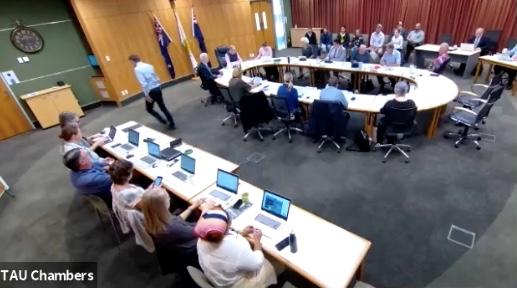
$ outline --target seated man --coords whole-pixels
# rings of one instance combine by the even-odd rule
[[[408,86],[406,82],[401,81],[401,82],[396,83],[394,90],[395,92],[395,99],[387,101],[383,107],[381,108],[380,113],[385,115],[391,112],[392,113],[393,109],[408,109],[416,107],[416,105],[414,101],[406,98],[406,94],[408,89]],[[377,128],[377,143],[383,144],[387,127],[391,124],[386,122],[385,118],[381,118],[379,122]]]
[[[330,76],[327,86],[320,92],[320,100],[336,102],[340,102],[343,106],[343,110],[347,108],[347,101],[342,91],[337,88],[339,84],[338,79],[338,78],[334,76]]]
[[[70,177],[71,182],[81,195],[94,195],[103,199],[110,208],[112,205],[111,189],[112,181],[110,175],[98,163],[94,163],[89,155],[85,150],[79,148],[75,148],[65,153],[63,157],[63,164],[71,170]]]
[[[369,52],[368,53],[368,49],[365,44],[361,44],[358,49],[353,49],[351,61],[354,62],[370,63],[371,61],[371,56]]]
[[[334,39],[333,42],[333,46],[331,47],[329,52],[325,60],[336,61],[345,61],[346,59],[346,52],[345,48],[341,45],[338,39]]]
[[[415,25],[415,29],[410,32],[407,36],[407,44],[405,58],[406,58],[404,62],[408,62],[410,55],[415,48],[423,44],[424,42],[425,36],[425,32],[421,29],[421,25],[422,24],[418,23]]]
[[[474,44],[475,48],[480,50],[480,56],[488,55],[490,47],[493,45],[488,37],[484,36],[484,29],[480,27],[476,29],[475,33],[476,34],[468,39],[468,43]],[[465,63],[461,63],[459,67],[453,71],[458,75],[462,75],[465,71],[466,65]],[[480,69],[480,73],[482,73],[483,67],[481,64]],[[477,69],[473,69],[472,73],[475,73],[473,72]]]
[[[222,101],[222,94],[215,81],[214,81],[218,76],[214,75],[211,69],[208,65],[209,61],[208,54],[206,53],[201,53],[199,59],[200,57],[200,62],[196,69],[198,75],[202,81],[202,88],[209,91],[211,95],[211,100],[210,98],[212,104]]]
[[[382,33],[382,28],[383,28],[381,24],[377,24],[376,29],[371,35],[370,40],[370,49],[374,52],[380,57],[381,54],[382,56],[383,51],[383,47],[385,40],[385,36],[383,32]]]
[[[380,64],[384,66],[400,66],[401,61],[401,57],[400,52],[394,49],[394,45],[391,43],[386,46],[386,50],[380,61]],[[377,76],[380,86],[384,86],[383,76]],[[396,80],[396,78],[390,77],[389,76],[390,83],[391,81],[392,86],[395,86]]]

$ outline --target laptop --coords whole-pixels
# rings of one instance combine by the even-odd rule
[[[475,49],[475,45],[472,43],[461,43],[460,46],[460,50],[465,51],[474,51]]]
[[[236,194],[238,190],[239,176],[235,174],[225,171],[221,169],[218,169],[217,174],[217,179],[216,184],[217,188],[211,191],[209,194],[217,202],[224,206],[229,203]]]
[[[161,158],[160,149],[159,145],[154,142],[150,141],[147,141],[148,155],[145,156],[140,159],[142,161],[147,164],[151,165],[154,164],[157,160]]]
[[[163,159],[170,161],[181,155],[182,155],[182,153],[174,148],[174,141],[171,141],[170,143],[170,147],[168,147],[164,149],[160,152]]]
[[[266,227],[266,230],[271,229],[270,231],[277,231],[287,220],[291,204],[291,200],[270,191],[264,189],[264,193],[261,206],[261,211],[255,218],[255,222],[257,222],[259,226]],[[268,233],[265,233],[267,237]]]
[[[115,136],[117,131],[115,127],[112,124],[109,128],[108,138],[105,142],[105,144],[107,144],[113,142]]]
[[[127,151],[129,151],[139,146],[139,133],[136,131],[132,129],[129,129],[128,132],[128,143],[123,144],[121,147],[123,149]]]
[[[172,175],[182,181],[186,181],[190,175],[194,175],[195,173],[195,163],[196,165],[195,159],[187,155],[182,154],[181,157],[181,166],[180,164],[181,169],[173,173]]]

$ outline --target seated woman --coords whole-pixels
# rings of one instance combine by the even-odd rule
[[[199,263],[207,279],[216,287],[266,287],[277,283],[275,271],[270,262],[265,258],[261,248],[261,241],[262,233],[258,230],[250,226],[246,227],[242,232],[238,233],[230,230],[231,223],[227,213],[221,207],[216,207],[203,213],[194,230],[199,237],[197,245],[197,249],[199,257]]]
[[[183,212],[177,216],[173,215],[169,212],[170,202],[169,194],[165,190],[158,187],[153,187],[145,192],[140,203],[144,216],[144,224],[146,229],[153,239],[156,249],[158,259],[162,268],[162,273],[166,274],[187,266],[192,266],[199,267],[197,252],[197,236],[194,232],[195,223],[185,221],[204,201],[196,201]]]
[[[67,124],[71,123],[75,124],[80,125],[80,119],[76,113],[72,112],[61,112],[59,115],[59,123],[61,128],[64,128]],[[82,146],[90,147],[91,143],[94,143],[99,137],[103,137],[104,136],[98,133],[93,135],[86,137],[83,136],[81,143]]]
[[[278,98],[279,97],[285,98],[287,99],[287,103],[289,110],[293,113],[299,113],[300,109],[298,99],[298,93],[297,89],[293,87],[293,76],[291,72],[287,72],[285,73],[284,74],[284,81],[283,85],[279,86],[277,93]]]
[[[64,126],[61,130],[60,138],[64,141],[62,145],[62,152],[63,154],[75,148],[79,148],[86,151],[90,156],[94,162],[106,165],[110,165],[114,160],[110,158],[101,158],[94,150],[105,142],[105,138],[103,137],[96,138],[96,142],[94,142],[91,146],[83,139],[81,131],[77,123],[70,122]]]
[[[439,73],[442,67],[447,60],[449,60],[448,49],[449,51],[449,45],[445,42],[441,44],[440,45],[437,58],[435,58],[429,68],[429,70],[430,70],[436,73]]]
[[[226,68],[229,68],[240,67],[242,60],[236,49],[237,48],[233,45],[230,45],[229,48],[228,52],[225,55],[225,59],[227,64]]]
[[[239,103],[241,98],[250,92],[252,86],[248,84],[242,80],[242,72],[240,68],[234,68],[232,72],[232,78],[229,82],[229,91],[233,100],[238,104]]]

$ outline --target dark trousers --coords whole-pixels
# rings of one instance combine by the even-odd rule
[[[385,138],[385,135],[387,128],[386,122],[384,118],[383,118],[379,120],[377,127],[377,143],[383,143]]]
[[[507,87],[511,87],[515,77],[516,77],[516,70],[499,66],[494,66],[494,74],[499,74],[500,72],[504,72],[508,74],[508,80]]]
[[[159,113],[158,113],[153,109],[154,105],[154,103],[157,103],[160,109],[167,119],[169,123],[169,125],[175,125],[174,121],[172,116],[166,107],[163,99],[162,92],[160,87],[156,87],[158,88],[151,89],[149,92],[149,97],[154,101],[152,102],[145,101],[147,112],[152,115],[160,122],[165,124],[166,122]]]
[[[279,73],[277,67],[273,66],[266,66],[264,68],[266,75],[267,80],[272,81],[279,82]]]
[[[406,49],[405,60],[404,62],[408,62],[410,55],[413,51],[415,48],[416,47],[420,46],[420,44],[412,44],[408,42],[407,45]],[[416,58],[415,61],[416,63]]]
[[[206,85],[211,95],[211,99],[210,100],[212,104],[222,101],[223,96],[219,88],[214,80],[211,80],[206,82]]]

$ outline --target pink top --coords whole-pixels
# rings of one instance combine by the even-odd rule
[[[438,57],[434,59],[433,64],[433,68],[436,69],[440,67],[443,63],[449,59],[448,53],[443,53],[438,56]]]
[[[273,57],[273,52],[271,47],[269,46],[261,46],[259,49],[258,55],[257,55],[256,59],[260,59],[264,57]]]

